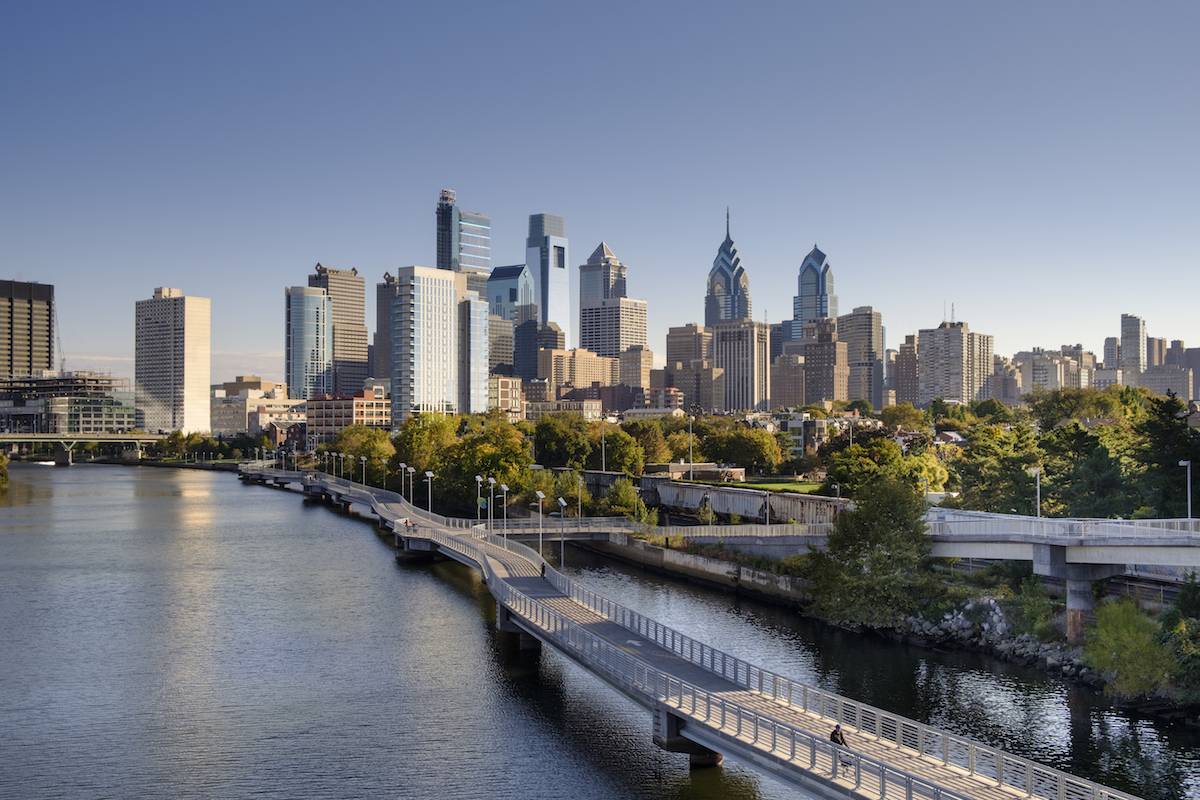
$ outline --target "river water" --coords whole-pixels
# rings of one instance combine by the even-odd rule
[[[0,500],[0,798],[114,797],[213,798],[785,798],[797,792],[728,760],[723,768],[688,772],[686,759],[651,746],[649,714],[547,647],[540,656],[520,652],[494,633],[494,605],[475,573],[454,563],[401,567],[367,525],[285,492],[241,485],[232,475],[180,470],[79,465],[68,469],[14,465],[9,494]],[[831,630],[782,610],[652,576],[568,548],[568,567],[592,587],[689,633],[775,670],[907,715],[964,733],[1155,800],[1200,796],[1200,738],[1193,731],[1127,716],[1088,692],[1041,674],[970,654],[938,653]]]

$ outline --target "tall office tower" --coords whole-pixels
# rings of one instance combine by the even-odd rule
[[[1121,314],[1120,357],[1119,365],[1122,370],[1127,385],[1137,385],[1137,377],[1147,366],[1145,321],[1141,318],[1130,314]]]
[[[834,292],[834,276],[826,255],[815,246],[805,257],[799,269],[797,281],[798,292],[793,301],[793,336],[800,333],[804,324],[820,318],[830,318],[838,316],[837,296]]]
[[[526,243],[526,263],[532,275],[539,312],[539,321],[543,326],[553,321],[561,328],[569,343],[574,339],[570,326],[571,310],[568,263],[569,251],[563,217],[545,213],[530,215],[529,220],[529,232]]]
[[[486,410],[489,355],[487,303],[467,287],[467,276],[461,272],[421,266],[407,266],[397,271],[398,291],[392,302],[392,419],[395,426],[417,413],[465,413]]]
[[[905,403],[916,405],[919,401],[918,352],[918,335],[907,335],[897,351],[894,375],[894,386],[897,404]]]
[[[802,340],[785,345],[785,355],[801,351],[804,357],[805,389],[806,402],[812,404],[849,400],[849,360],[847,343],[839,339],[837,319],[831,318],[817,318],[804,324]]]
[[[937,398],[952,403],[966,404],[978,399],[987,378],[993,372],[993,336],[971,332],[966,322],[944,322],[934,329],[921,329],[918,339],[918,404],[925,407]]]
[[[333,361],[333,302],[326,290],[313,287],[296,286],[285,289],[285,378],[290,398],[308,400],[334,394]]]
[[[627,267],[619,261],[605,242],[601,242],[585,263],[579,266],[580,280],[579,288],[581,308],[598,305],[605,299],[627,297]]]
[[[677,363],[688,364],[694,360],[712,360],[712,332],[701,325],[692,323],[682,326],[670,327],[666,336],[666,363],[668,367]]]
[[[178,288],[155,288],[153,298],[135,302],[135,402],[139,427],[149,431],[173,431],[206,433],[210,430],[211,327],[211,299],[202,297],[186,296]]]
[[[746,319],[723,322],[712,327],[714,364],[725,371],[725,408],[731,411],[748,410],[757,411],[768,410],[770,398],[770,359],[769,324]]]
[[[470,281],[458,287],[459,334],[458,345],[459,368],[458,383],[459,394],[457,407],[459,413],[485,413],[487,408],[488,381],[490,373],[490,330],[488,304],[478,293],[466,288]]]
[[[1155,337],[1147,337],[1146,342],[1147,358],[1147,367],[1163,366],[1165,362],[1167,343],[1165,338]]]
[[[601,355],[614,357],[631,348],[646,346],[647,301],[626,298],[627,268],[615,256],[605,243],[601,242],[585,264],[580,266],[580,346]]]
[[[456,204],[456,193],[450,189],[441,189],[436,210],[437,243],[436,248],[436,267],[456,271],[466,267],[473,267],[489,272],[491,268],[490,234],[491,226],[490,218],[481,213],[463,210]]]
[[[705,325],[711,327],[721,322],[751,319],[751,303],[748,278],[730,234],[729,212],[727,208],[727,227],[726,236],[719,249],[708,276],[705,304]]]
[[[398,291],[395,277],[385,271],[382,282],[376,284],[376,323],[371,351],[370,377],[385,378],[391,374],[391,311],[392,301]]]
[[[620,378],[620,365],[617,358],[600,356],[582,348],[566,349],[554,349],[544,348],[538,350],[538,367],[537,378],[548,381],[550,392],[550,399],[559,399],[564,389],[616,385]]]
[[[1021,372],[1008,358],[998,355],[993,356],[993,371],[986,381],[981,395],[982,399],[993,399],[1007,406],[1014,406],[1020,404],[1022,392],[1022,379]]]
[[[1104,342],[1103,355],[1103,364],[1106,369],[1114,369],[1119,368],[1120,360],[1120,339],[1117,337],[1107,337]]]
[[[1186,355],[1186,348],[1183,340],[1172,340],[1165,354],[1164,360],[1164,364],[1170,366],[1187,366]]]
[[[537,302],[532,274],[525,264],[500,266],[492,270],[487,282],[486,293],[491,313],[518,324],[537,315]]]
[[[853,308],[851,313],[837,317],[837,338],[846,343],[849,371],[848,396],[850,400],[867,400],[875,410],[883,407],[884,387],[884,375],[883,358],[885,350],[884,333],[881,314],[870,306]]]
[[[526,381],[535,380],[538,376],[538,352],[542,349],[566,350],[566,338],[561,328],[554,322],[544,326],[539,325],[536,319],[529,319],[517,325],[514,331],[514,349],[513,356],[514,374]]]
[[[313,274],[308,277],[309,287],[325,289],[332,300],[333,348],[333,393],[350,396],[362,390],[371,368],[367,360],[368,350],[367,346],[368,336],[365,321],[365,283],[354,268],[347,270],[326,267],[318,263]]]
[[[54,286],[46,284],[2,280],[0,284],[0,379],[30,376],[41,370],[49,370],[54,368]]]
[[[515,327],[512,321],[490,313],[488,317],[489,333],[489,373],[509,376],[513,375],[514,339]]]

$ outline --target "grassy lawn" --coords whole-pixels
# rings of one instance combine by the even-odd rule
[[[744,482],[734,482],[721,485],[766,490],[807,494],[814,493],[820,488],[821,484],[816,482],[782,481],[767,479],[761,480],[751,480]]]

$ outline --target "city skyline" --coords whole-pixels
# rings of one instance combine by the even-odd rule
[[[444,12],[425,8],[402,20],[393,9],[327,17],[318,6],[287,14],[296,30],[288,45],[267,34],[282,6],[202,12],[182,28],[168,9],[111,9],[100,19],[30,7],[8,12],[15,45],[0,56],[6,66],[37,62],[39,71],[0,90],[14,114],[0,130],[2,162],[10,189],[0,201],[0,239],[10,244],[8,278],[59,285],[63,349],[69,364],[132,375],[132,327],[122,308],[163,282],[214,299],[214,376],[258,372],[281,377],[279,290],[315,261],[357,267],[369,284],[408,264],[436,266],[430,204],[441,187],[454,187],[464,207],[484,210],[492,220],[492,264],[519,263],[530,213],[562,215],[578,248],[604,241],[639,271],[630,292],[649,301],[648,337],[657,354],[668,327],[703,321],[704,283],[727,204],[732,207],[757,319],[786,320],[802,253],[816,240],[837,266],[840,307],[872,306],[883,314],[891,342],[937,323],[953,303],[958,317],[994,334],[998,353],[1078,341],[1098,353],[1121,312],[1144,317],[1151,335],[1194,340],[1188,293],[1200,286],[1191,189],[1200,172],[1189,132],[1196,129],[1195,52],[1186,39],[1200,11],[1184,4],[1164,9],[1153,19],[1112,5],[1081,18],[1065,9],[895,9],[862,24],[838,9],[778,9],[775,16],[730,18],[705,8],[656,56],[643,55],[670,25],[668,9],[583,11],[557,24],[518,9],[485,8],[455,28],[466,46],[443,78],[451,83],[486,68],[491,87],[479,110],[494,124],[467,129],[404,124],[442,114],[447,106],[413,69],[444,45]],[[579,54],[564,59],[548,87],[526,80],[536,62],[505,40],[542,36],[552,27],[611,36],[624,56],[598,67]],[[709,63],[702,46],[716,31],[757,45],[738,63]],[[553,89],[562,106],[537,136],[519,135],[529,102]],[[306,57],[328,37],[355,38],[362,45],[332,71]],[[1131,263],[1164,290],[1130,298],[1118,279]],[[733,102],[745,125],[729,133],[701,124],[711,110]],[[389,27],[404,22],[429,33],[403,54],[392,52]],[[1112,59],[1117,44],[1151,35],[1157,46],[1134,61]],[[583,122],[598,104],[616,116],[592,133]],[[571,264],[571,325],[578,317],[576,264]],[[811,71],[826,56],[853,69]],[[230,23],[260,37],[228,41]],[[193,124],[199,109],[222,135]],[[92,135],[64,139],[85,120]],[[648,69],[662,76],[658,83],[633,79]]]

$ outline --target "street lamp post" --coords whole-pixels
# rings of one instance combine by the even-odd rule
[[[504,546],[507,551],[507,493],[509,489],[507,485],[502,483],[500,486],[502,492],[503,516],[503,526]]]
[[[407,470],[409,481],[409,502],[415,505],[415,466],[408,465]]]
[[[576,477],[578,477],[578,487],[577,491],[578,505],[578,527],[582,532],[583,524],[582,502],[583,482],[582,473]]]
[[[481,475],[478,474],[474,477],[477,484],[477,502],[476,506],[477,516],[477,524],[479,524],[481,520],[481,488],[483,480]]]
[[[605,438],[606,431],[605,424],[602,420],[601,426],[602,438],[602,472],[606,472],[606,436]]]
[[[1191,474],[1191,460],[1181,460],[1178,465],[1186,468],[1187,507],[1187,515],[1188,519],[1192,519],[1192,497]]]
[[[367,484],[366,469],[367,458],[364,456],[360,456],[360,460],[362,469],[362,482],[365,488]]]
[[[560,509],[560,520],[561,524],[560,543],[560,559],[559,570],[565,569],[565,511],[567,504],[565,499],[561,496],[557,499]]]
[[[435,477],[433,471],[425,471],[425,481],[428,487],[428,510],[431,517],[432,515],[432,484]]]
[[[541,556],[543,553],[543,537],[542,514],[542,502],[545,497],[544,493],[539,490],[535,492],[537,500],[539,526],[538,530],[539,534],[539,546],[538,551]]]
[[[1040,484],[1041,466],[1035,466],[1028,469],[1026,473],[1035,478],[1036,495],[1035,516],[1040,518],[1041,514],[1040,491]]]
[[[836,496],[839,500],[841,496],[840,491],[840,485],[839,483],[835,483],[834,482],[833,486],[834,490],[835,488]]]
[[[494,532],[494,515],[493,511],[494,501],[494,495],[496,483],[496,479],[493,477],[488,477],[489,489],[488,521],[487,528],[489,532]]]
[[[401,481],[401,494],[403,498],[406,493],[406,469],[408,465],[402,461],[398,466],[399,466]],[[411,502],[411,497],[404,498]]]
[[[694,480],[694,467],[693,448],[692,425],[694,418],[693,414],[688,416],[688,449],[689,471],[689,481]]]
[[[764,491],[765,499],[765,523],[768,527],[770,524],[770,491]]]

